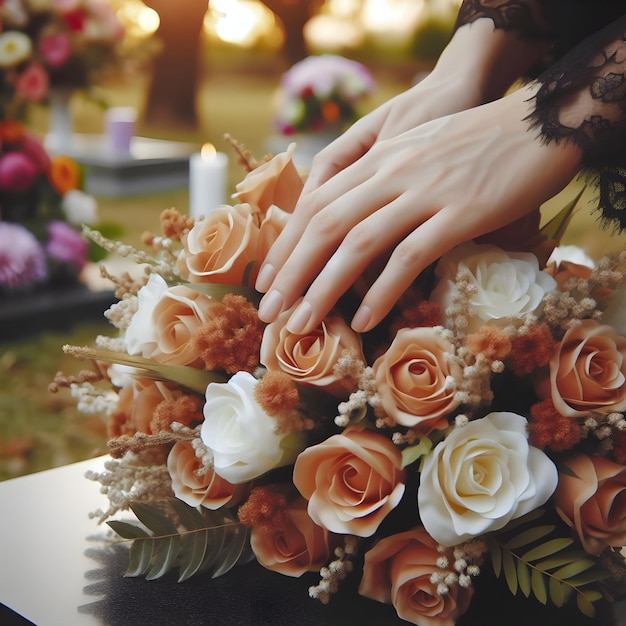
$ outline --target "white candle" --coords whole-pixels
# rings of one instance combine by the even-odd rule
[[[216,207],[225,203],[228,172],[228,160],[226,154],[217,152],[213,144],[205,144],[200,152],[190,156],[190,176],[189,215],[196,218],[202,215],[206,215]]]

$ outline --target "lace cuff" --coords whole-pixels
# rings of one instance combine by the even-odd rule
[[[603,221],[612,223],[620,230],[626,230],[626,15],[623,16],[577,46],[537,78],[540,87],[536,95],[535,109],[530,119],[533,127],[538,128],[544,141],[572,141],[583,150],[583,167],[589,172],[598,173],[599,207]]]

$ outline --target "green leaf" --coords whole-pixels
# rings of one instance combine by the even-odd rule
[[[593,605],[593,597],[592,592],[582,592],[577,595],[577,605],[580,611],[587,617],[592,618],[595,616],[595,608]],[[596,597],[595,599],[600,599]]]
[[[531,576],[531,583],[533,594],[536,598],[541,604],[546,605],[547,603],[547,592],[545,578],[543,574],[537,569],[532,569]]]
[[[149,534],[139,526],[136,524],[126,522],[118,520],[110,520],[106,522],[108,526],[124,539],[133,539],[150,536]]]
[[[586,189],[586,186],[583,186],[579,193],[568,203],[550,220],[542,227],[540,231],[542,235],[559,243],[567,228],[573,216],[575,208]]]
[[[549,534],[555,529],[555,525],[544,525],[542,526],[533,527],[524,531],[504,544],[504,547],[510,550],[514,550],[517,548],[528,545],[535,542]]]
[[[515,561],[511,553],[507,551],[502,551],[504,575],[507,585],[513,595],[517,595],[518,584]]]
[[[154,533],[161,535],[172,535],[177,533],[176,528],[172,521],[168,518],[157,508],[141,502],[135,502],[130,505],[131,509],[141,523]]]
[[[204,560],[208,545],[209,530],[205,530],[196,532],[191,535],[186,536],[183,542],[183,549],[181,550],[178,582],[183,582],[198,572]]]
[[[181,539],[178,535],[165,538],[158,545],[158,549],[153,556],[152,563],[145,576],[147,580],[154,580],[161,577],[171,570],[178,556],[181,543]]]
[[[568,587],[565,586],[562,582],[555,578],[551,576],[549,579],[549,586],[550,598],[552,602],[556,607],[560,608],[564,605],[566,601],[568,596],[567,591]]]
[[[553,575],[562,580],[567,580],[589,569],[595,565],[595,561],[588,559],[584,559],[580,560],[576,560],[555,571]]]
[[[551,555],[564,549],[573,543],[573,539],[569,538],[558,538],[547,541],[547,542],[536,547],[521,555],[521,558],[526,561],[531,562]]]
[[[569,550],[562,555],[552,556],[539,561],[535,561],[535,567],[544,571],[549,571],[563,566],[571,562],[577,558],[584,558],[587,553]]]
[[[502,556],[503,552],[499,544],[495,541],[489,541],[488,545],[493,569],[496,577],[499,578],[501,574],[502,568]]]
[[[402,469],[410,465],[431,451],[433,446],[432,441],[427,437],[420,438],[417,444],[405,448],[401,451],[402,459]]]
[[[233,538],[229,543],[228,549],[224,556],[220,565],[213,570],[212,577],[216,578],[224,574],[237,564],[246,550],[249,546],[250,530],[242,526],[234,530]]]
[[[153,544],[148,541],[141,541],[137,540],[132,544],[129,553],[129,564],[125,576],[130,577],[137,577],[145,574],[150,564],[152,557],[152,552]]]
[[[519,587],[525,597],[529,597],[531,590],[531,579],[530,570],[528,566],[523,561],[519,560],[517,562],[517,575]]]
[[[125,353],[108,350],[74,346],[64,346],[64,351],[78,358],[88,359],[130,366],[140,370],[140,375],[146,378],[174,383],[197,393],[204,394],[209,383],[214,382],[226,382],[229,378],[221,372],[203,370],[187,366],[160,364],[143,357],[129,355]]]

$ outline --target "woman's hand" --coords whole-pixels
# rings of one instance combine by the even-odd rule
[[[268,255],[257,280],[257,289],[267,292],[261,302],[259,316],[269,323],[283,310],[290,308],[303,293],[304,297],[287,325],[293,333],[306,332],[317,326],[340,298],[379,257],[391,253],[384,267],[364,297],[351,325],[357,331],[366,332],[379,323],[423,269],[457,244],[503,226],[532,211],[564,187],[580,167],[581,150],[568,142],[544,145],[525,120],[530,112],[536,85],[531,85],[492,103],[436,119],[388,139],[378,139],[358,159],[303,195],[292,217]]]

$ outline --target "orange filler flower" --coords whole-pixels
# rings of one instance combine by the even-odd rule
[[[71,158],[65,155],[57,155],[51,158],[51,167],[49,173],[49,180],[51,185],[60,195],[64,195],[68,192],[79,187],[81,175],[81,171],[77,162]]]

